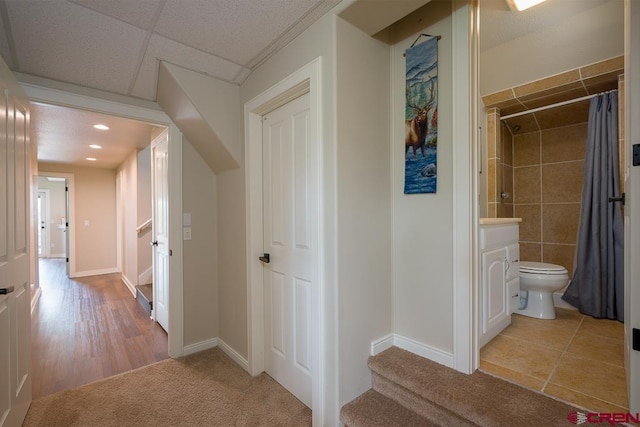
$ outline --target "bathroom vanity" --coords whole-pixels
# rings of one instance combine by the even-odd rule
[[[519,269],[519,226],[520,218],[482,218],[480,222],[479,244],[480,248],[480,265],[481,273],[480,306],[479,344],[481,348],[511,323],[511,314],[518,309],[520,302]]]

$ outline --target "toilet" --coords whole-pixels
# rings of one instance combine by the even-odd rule
[[[553,300],[553,293],[561,289],[566,286],[569,280],[568,272],[563,266],[546,263],[521,261],[519,271],[521,296],[520,307],[515,313],[531,317],[542,319],[555,319],[556,315]]]

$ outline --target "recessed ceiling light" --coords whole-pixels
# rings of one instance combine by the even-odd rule
[[[109,127],[103,124],[96,124],[92,126],[99,130],[109,130]]]
[[[92,144],[88,146],[91,148],[96,149],[100,149],[103,147],[101,146],[96,144]]]
[[[86,160],[91,161],[95,161],[98,159],[91,157],[87,157]]]
[[[543,2],[544,0],[506,0],[507,3],[512,10],[521,11],[522,11]]]

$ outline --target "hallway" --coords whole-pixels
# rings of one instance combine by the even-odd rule
[[[168,358],[167,347],[167,335],[159,325],[150,320],[145,312],[121,280],[119,274],[112,274],[71,279],[66,276],[64,258],[40,259],[40,283],[42,294],[32,316],[32,339],[33,399],[132,370]]]

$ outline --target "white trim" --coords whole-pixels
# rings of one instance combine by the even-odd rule
[[[22,82],[22,86],[31,101],[64,106],[107,114],[167,127],[169,131],[169,233],[173,255],[170,258],[170,290],[168,349],[169,356],[173,358],[181,356],[183,351],[183,274],[182,211],[182,135],[170,118],[162,111],[135,105],[73,93]],[[70,277],[78,277],[71,274],[75,269],[75,241],[74,226],[69,229],[70,253]],[[73,178],[69,180],[70,195],[70,205],[69,220],[72,225],[74,206]],[[78,86],[79,91],[86,90]],[[57,176],[50,172],[48,176]],[[57,174],[64,176],[68,174]]]
[[[74,276],[74,278],[92,276],[108,274],[119,273],[120,271],[115,267],[111,268],[99,269],[94,270],[78,271]]]
[[[137,296],[136,286],[132,283],[124,273],[121,274],[121,279],[123,282],[127,287],[132,294],[134,298]]]
[[[249,365],[247,359],[245,358],[239,353],[231,347],[225,342],[222,339],[218,338],[218,345],[221,350],[228,356],[238,364],[243,369],[248,372],[249,370]]]
[[[474,0],[453,0],[452,5],[453,33],[452,41],[453,61],[453,165],[453,209],[454,213],[453,242],[453,357],[451,367],[465,373],[472,373],[475,369],[475,354],[478,350],[474,343],[474,327],[477,313],[474,309],[474,285],[478,282],[474,274],[477,263],[477,252],[472,246],[478,241],[473,238],[478,220],[476,188],[476,163],[471,154],[475,145],[475,133],[476,120],[472,117],[475,110],[475,71],[472,67],[472,52],[471,25],[476,5]],[[445,354],[437,351],[428,350],[434,357],[441,356],[446,360]]]
[[[183,351],[184,356],[192,354],[213,348],[219,345],[219,341],[218,338],[214,338],[203,341],[197,343],[184,346]]]
[[[38,302],[42,294],[42,290],[39,286],[35,288],[36,292],[34,296],[32,297],[31,302],[31,314],[33,317],[33,314],[38,304]]]
[[[453,354],[400,335],[396,334],[390,334],[371,343],[371,355],[375,356],[385,350],[393,346],[398,347],[419,356],[436,362],[451,368],[454,368],[455,359]]]
[[[371,343],[371,355],[374,356],[394,346],[394,334],[389,334],[385,336],[376,340]]]
[[[146,284],[151,283],[153,275],[153,266],[150,266],[150,267],[141,273],[138,277],[138,285],[142,285]]]
[[[69,198],[68,209],[66,220],[70,226],[67,229],[68,236],[64,237],[68,240],[65,243],[65,252],[64,257],[69,257],[68,269],[67,273],[70,278],[79,277],[76,273],[75,244],[75,175],[72,173],[49,172],[45,170],[39,170],[37,176],[65,178],[68,189],[68,195],[64,196]]]
[[[311,138],[310,153],[315,162],[310,162],[310,182],[314,194],[310,210],[316,214],[317,227],[313,232],[312,241],[317,242],[317,255],[313,269],[313,278],[319,285],[313,288],[312,303],[312,344],[313,348],[312,397],[313,425],[320,426],[333,423],[330,413],[338,406],[338,396],[329,390],[326,384],[334,384],[336,372],[325,368],[335,362],[326,360],[328,354],[337,348],[337,335],[329,333],[329,325],[337,308],[325,279],[323,267],[325,261],[324,250],[324,213],[322,207],[323,197],[321,175],[324,171],[320,145],[322,140],[321,117],[321,58],[319,57],[248,102],[244,105],[245,131],[245,183],[246,187],[247,253],[248,361],[247,365],[249,374],[256,375],[264,371],[264,347],[263,268],[257,260],[263,249],[262,170],[262,129],[261,116],[295,93],[300,93],[301,87],[309,87],[310,101],[310,132]]]
[[[51,226],[52,228],[51,219],[51,214],[50,209],[51,204],[50,199],[50,189],[42,189],[38,188],[38,198],[40,197],[40,193],[43,193],[45,198],[45,207],[44,205],[45,215],[44,221],[45,225],[45,231],[44,236],[41,235],[42,254],[38,254],[38,258],[49,258],[54,256],[51,253]],[[38,222],[37,226],[40,231],[42,225]]]

